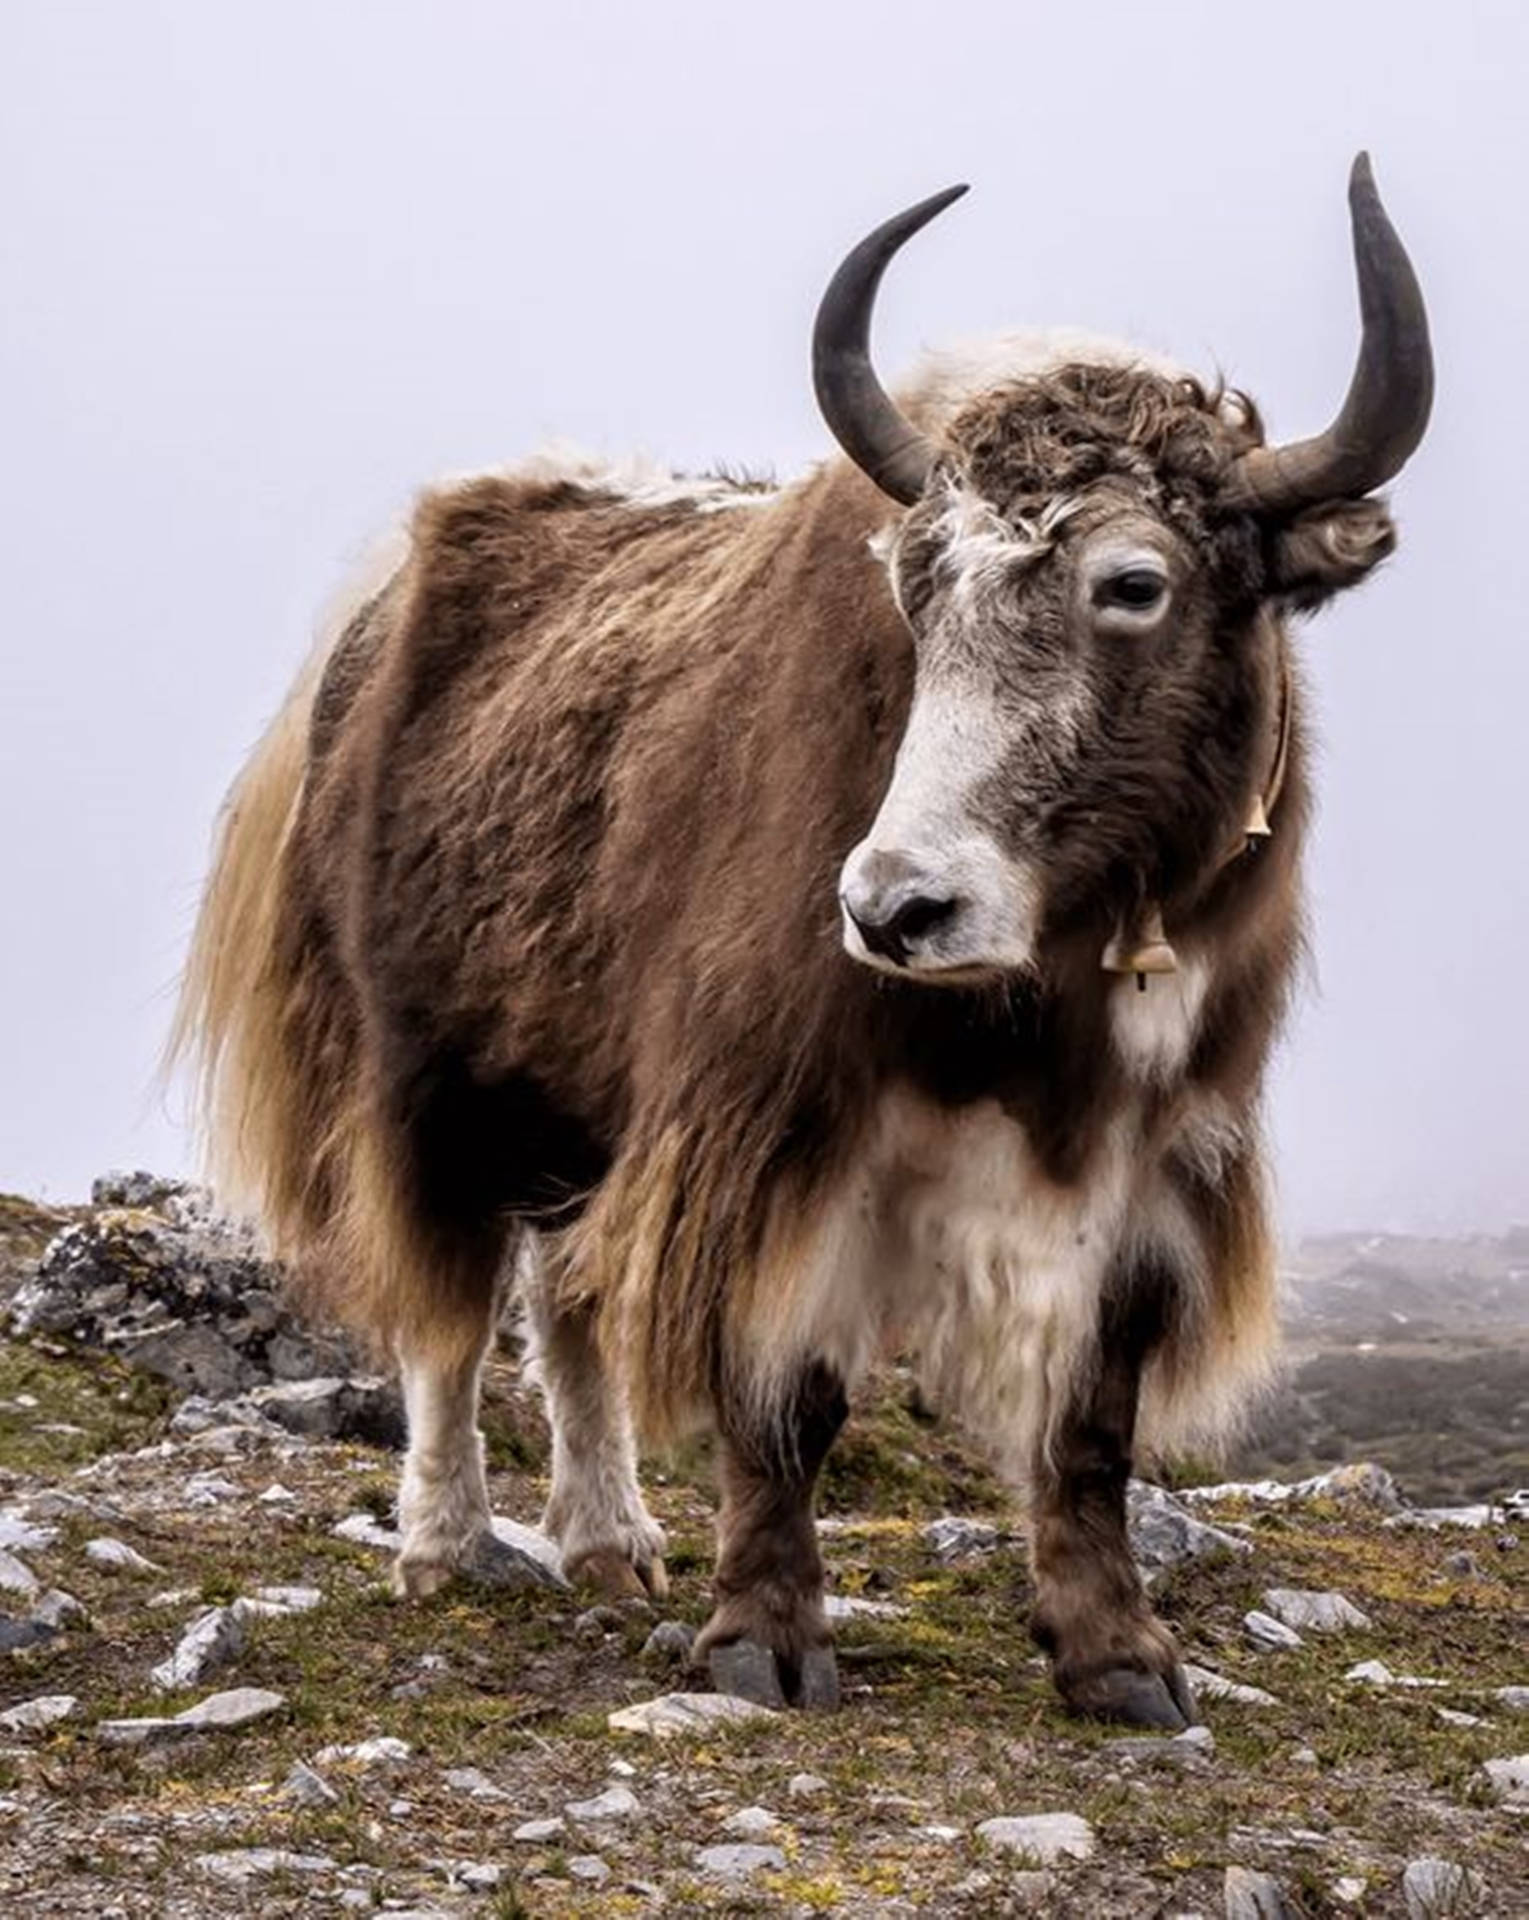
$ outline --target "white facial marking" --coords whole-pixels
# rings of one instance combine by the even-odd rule
[[[1117,1053],[1132,1075],[1143,1082],[1163,1084],[1181,1074],[1188,1063],[1198,1032],[1199,1022],[1211,976],[1208,964],[1202,956],[1180,954],[1176,972],[1143,976],[1144,989],[1135,976],[1125,975],[1114,984],[1110,997],[1110,1022]]]

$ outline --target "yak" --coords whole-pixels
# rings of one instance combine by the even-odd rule
[[[524,1581],[529,1561],[493,1532],[477,1421],[480,1368],[508,1287],[518,1287],[553,1436],[548,1528],[568,1576],[614,1592],[664,1593],[663,1538],[638,1489],[635,1446],[705,1424],[716,1434],[720,1491],[714,1609],[696,1647],[718,1687],[771,1704],[832,1705],[838,1692],[813,1510],[817,1474],[877,1356],[906,1355],[928,1401],[978,1437],[1028,1506],[1036,1635],[1070,1711],[1178,1729],[1195,1711],[1172,1636],[1151,1610],[1129,1550],[1125,1494],[1133,1462],[1224,1433],[1269,1371],[1276,1341],[1274,1246],[1260,1132],[1261,1083],[1300,959],[1310,729],[1291,623],[1368,574],[1395,546],[1382,487],[1417,448],[1432,404],[1432,353],[1417,279],[1360,154],[1349,183],[1362,341],[1342,410],[1312,439],[1272,446],[1251,399],[1142,352],[1073,334],[1029,334],[930,359],[894,400],[868,355],[873,301],[890,257],[965,188],[951,188],[884,223],[846,255],[819,306],[812,351],[817,400],[844,453],[785,486],[548,457],[426,491],[405,534],[319,647],[229,795],[185,978],[176,1040],[196,1060],[219,1177],[257,1211],[300,1291],[377,1342],[400,1367],[408,1420],[395,1585],[422,1596],[456,1574]]]

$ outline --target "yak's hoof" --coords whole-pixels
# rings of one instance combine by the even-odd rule
[[[742,1639],[711,1648],[706,1661],[715,1690],[776,1710],[790,1705],[810,1710],[832,1710],[838,1708],[840,1697],[836,1660],[831,1646],[811,1647],[796,1661],[752,1640]]]
[[[1111,1668],[1069,1688],[1063,1696],[1070,1711],[1078,1715],[1121,1722],[1179,1734],[1196,1722],[1196,1703],[1182,1667],[1176,1664],[1165,1674],[1123,1667]]]
[[[596,1590],[613,1600],[632,1598],[663,1600],[670,1591],[664,1561],[657,1555],[633,1561],[620,1547],[598,1548],[580,1555],[571,1563],[565,1561],[565,1574],[573,1584]]]

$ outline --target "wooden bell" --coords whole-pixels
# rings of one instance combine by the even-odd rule
[[[1172,973],[1177,970],[1177,958],[1165,934],[1160,905],[1147,902],[1134,926],[1123,921],[1106,946],[1101,964],[1104,971],[1122,974],[1135,974],[1143,986],[1147,975]]]

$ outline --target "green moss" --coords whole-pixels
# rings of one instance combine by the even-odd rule
[[[94,1352],[70,1353],[47,1341],[0,1341],[0,1458],[6,1466],[24,1472],[59,1475],[106,1453],[143,1446],[159,1434],[173,1398],[164,1383],[128,1368],[110,1356]]]

